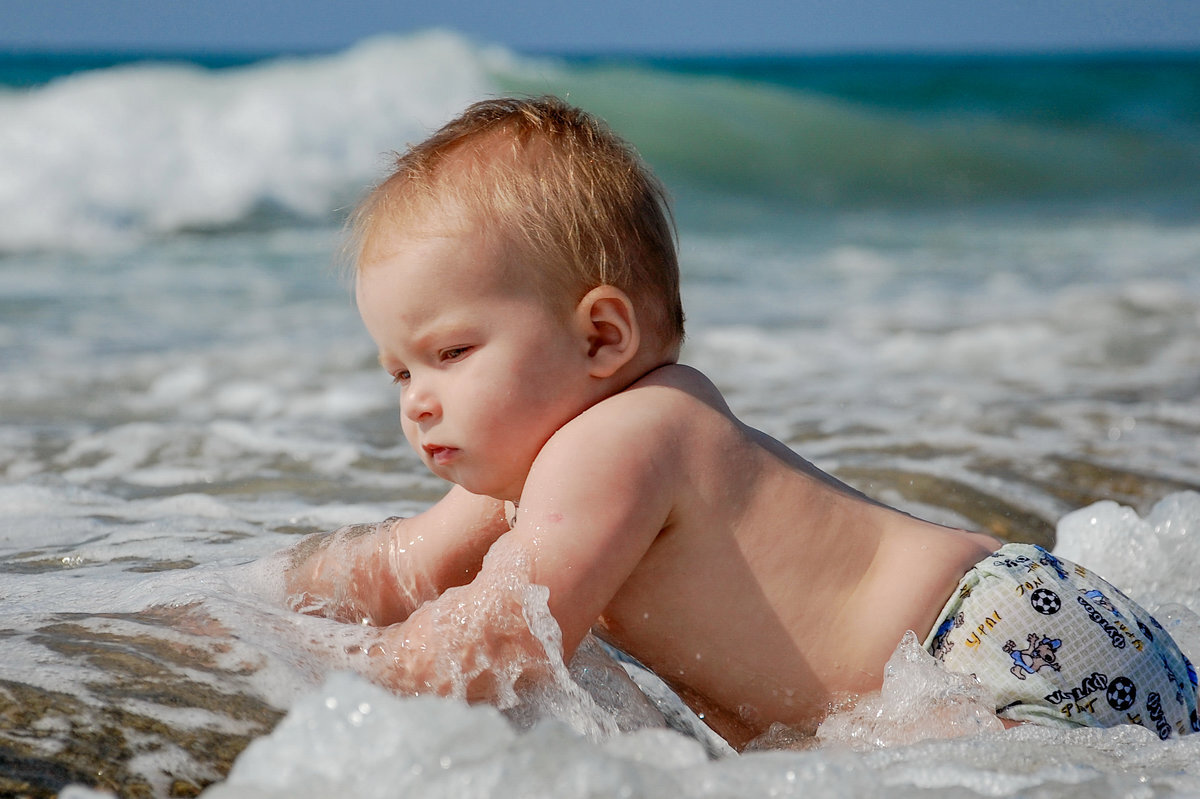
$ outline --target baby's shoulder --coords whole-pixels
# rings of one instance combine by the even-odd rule
[[[595,403],[560,427],[541,448],[533,463],[521,498],[521,508],[540,507],[543,500],[560,507],[578,498],[589,508],[590,518],[624,518],[623,514],[648,512],[658,530],[671,513],[681,489],[688,482],[692,464],[687,406],[698,403],[688,386],[686,376],[650,374],[621,391]],[[602,511],[593,506],[598,502],[605,506]]]
[[[622,509],[654,507],[658,515],[652,514],[660,530],[669,522],[675,530],[684,529],[697,515],[688,508],[711,507],[710,497],[736,497],[736,491],[751,491],[748,479],[731,483],[724,479],[730,463],[753,464],[760,447],[750,435],[752,431],[733,417],[716,387],[695,369],[673,365],[652,371],[625,389],[597,403],[562,426],[538,453],[526,487],[531,502],[545,490],[559,499],[567,493],[563,486],[585,485],[587,500],[607,502],[606,515],[619,515]]]
[[[676,470],[695,459],[696,452],[718,447],[737,435],[739,424],[729,411],[717,388],[699,372],[688,367],[673,365],[654,370],[625,389],[598,402],[563,426],[547,444],[547,454],[564,449],[576,453],[582,451],[597,455],[610,454],[608,461],[636,469],[636,461],[656,470],[664,468],[664,461],[673,462]],[[718,442],[705,447],[704,442]]]
[[[615,434],[621,432],[637,436],[668,435],[710,424],[714,416],[730,421],[733,417],[717,388],[700,372],[690,367],[672,364],[657,368],[624,389],[599,402],[576,419],[584,424],[608,428]]]

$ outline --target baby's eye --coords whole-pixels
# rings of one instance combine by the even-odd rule
[[[472,348],[468,346],[462,346],[460,347],[454,347],[443,350],[440,354],[440,359],[443,361],[452,361],[457,360],[466,354]]]
[[[408,381],[410,377],[410,372],[407,370],[399,370],[392,373],[393,384],[400,384]]]

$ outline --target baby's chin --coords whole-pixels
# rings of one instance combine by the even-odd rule
[[[429,467],[432,473],[441,478],[458,486],[475,495],[484,496],[503,502],[511,502],[515,505],[519,503],[524,483],[524,476],[519,480],[506,480],[497,475],[485,475],[465,469]]]

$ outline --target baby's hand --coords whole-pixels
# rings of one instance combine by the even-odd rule
[[[366,631],[367,641],[350,654],[353,667],[377,683],[403,694],[437,694],[473,702],[490,701],[503,708],[517,704],[517,683],[544,679],[554,671],[548,649],[561,662],[561,643],[554,634],[543,641],[530,627],[525,603],[537,603],[544,609],[544,595],[526,596],[540,589],[525,582],[486,582],[450,589],[436,600],[424,604],[403,623]],[[543,616],[536,607],[527,609],[539,618]]]

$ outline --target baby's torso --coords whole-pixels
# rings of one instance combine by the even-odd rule
[[[736,421],[725,408],[701,394],[692,408],[678,408],[678,418],[689,420],[683,459],[689,472],[668,524],[605,611],[599,632],[669,681],[726,739],[742,744],[775,721],[811,730],[833,705],[880,686],[884,665],[907,628],[923,637],[962,574],[990,551],[996,542],[923,522],[868,500],[820,472],[781,445]]]

